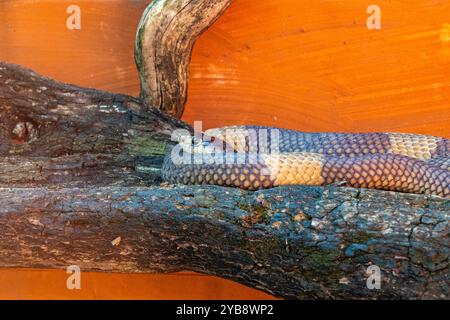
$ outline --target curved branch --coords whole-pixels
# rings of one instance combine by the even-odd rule
[[[135,59],[139,74],[141,86],[141,98],[149,105],[157,108],[177,118],[181,117],[187,97],[187,91],[189,71],[189,66],[193,45],[201,33],[216,21],[228,7],[232,0],[154,0],[145,10],[138,28],[135,47]]]

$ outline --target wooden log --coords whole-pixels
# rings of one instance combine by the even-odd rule
[[[190,130],[189,126],[144,105],[135,98],[61,84],[42,77],[27,69],[2,63],[0,67],[0,109],[2,117],[0,159],[0,267],[54,268],[76,263],[84,270],[128,272],[168,272],[180,270],[191,270],[232,279],[283,298],[448,298],[450,242],[448,236],[450,201],[439,198],[377,191],[336,188],[287,187],[255,192],[227,188],[198,186],[161,187],[158,180],[162,157],[170,148],[171,131],[180,128]],[[366,285],[367,269],[372,264],[381,269],[381,290],[369,290]],[[110,243],[119,237],[121,241],[116,247]]]
[[[0,267],[14,267],[51,268],[77,264],[84,270],[127,272],[168,272],[180,270],[190,270],[225,277],[284,298],[449,298],[449,200],[433,197],[368,190],[331,187],[285,187],[255,192],[212,186],[161,186],[159,175],[162,159],[172,146],[171,133],[177,129],[192,130],[188,125],[159,111],[141,99],[58,83],[19,66],[0,62]],[[366,282],[370,275],[370,265],[380,269],[380,289],[369,289]],[[204,1],[203,10],[218,10],[216,6],[208,7]]]
[[[177,129],[191,130],[189,125],[170,117],[156,109],[145,106],[140,100],[133,97],[78,87],[59,83],[38,75],[32,71],[15,65],[0,63],[0,186],[68,185],[73,186],[112,185],[147,185],[160,180],[159,168],[164,156],[170,150],[172,130]]]
[[[74,188],[26,188],[0,189],[0,267],[62,268],[76,263],[85,271],[122,272],[166,272],[190,270],[228,278],[283,298],[295,299],[314,298],[358,298],[444,299],[449,297],[449,258],[448,215],[450,205],[448,200],[413,195],[330,187],[285,187],[253,192],[210,186],[173,187],[116,187]],[[371,265],[380,268],[380,289],[370,290],[367,286]]]

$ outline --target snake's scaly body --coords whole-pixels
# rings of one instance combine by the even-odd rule
[[[450,140],[426,135],[389,133],[368,133],[364,134],[344,133],[307,133],[268,127],[243,126],[212,129],[206,132],[207,140],[214,136],[216,140],[200,148],[189,143],[182,147],[189,147],[183,151],[185,163],[175,161],[172,153],[166,156],[162,170],[163,179],[171,183],[194,184],[212,184],[237,187],[252,190],[284,185],[300,184],[307,185],[323,185],[335,183],[360,188],[369,188],[436,195],[450,198]],[[216,150],[228,150],[224,153],[220,153]],[[217,148],[211,151],[212,143]]]

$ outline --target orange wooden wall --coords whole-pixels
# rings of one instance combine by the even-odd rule
[[[392,131],[426,133],[450,138],[450,2],[443,0],[334,0],[236,0],[220,20],[198,40],[193,53],[188,101],[183,119],[189,122],[202,120],[205,128],[235,124],[264,124],[310,131]],[[71,0],[0,0],[0,59],[27,66],[42,74],[65,82],[117,92],[138,95],[139,87],[133,60],[133,41],[139,18],[148,0]],[[172,275],[121,275],[87,274],[82,290],[75,292],[64,289],[66,274],[62,271],[2,270],[0,274],[0,298],[261,298],[269,296],[224,280],[187,273]],[[66,9],[69,4],[79,4],[82,14],[82,29],[70,31],[66,27]],[[381,9],[382,30],[367,30],[367,6],[377,4]]]

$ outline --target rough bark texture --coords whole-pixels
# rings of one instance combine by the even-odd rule
[[[285,298],[449,298],[449,258],[450,252],[449,223],[450,201],[439,198],[377,191],[338,188],[288,187],[252,192],[220,187],[192,186],[159,186],[159,173],[162,157],[170,148],[171,131],[180,127],[190,131],[189,126],[146,106],[135,98],[61,84],[42,77],[22,67],[0,63],[0,187],[0,267],[60,268],[76,263],[84,270],[128,272],[167,272],[179,270],[191,270],[228,278]],[[381,268],[381,290],[370,290],[366,288],[367,268],[373,264]]]
[[[141,85],[141,97],[148,105],[153,106],[177,118],[181,117],[187,97],[187,91],[189,67],[193,45],[201,33],[217,20],[233,0],[154,0],[145,11],[139,25],[136,39],[135,58],[139,73]]]
[[[160,179],[159,169],[165,154],[170,148],[172,131],[177,128],[191,130],[189,126],[158,111],[143,105],[140,100],[129,96],[115,94],[58,83],[19,66],[0,63],[0,186],[25,186],[48,185],[73,186],[112,185],[148,185]]]
[[[217,187],[106,187],[79,189],[67,188],[0,189],[0,267],[58,268],[77,263],[83,270],[130,272],[166,272],[182,270],[191,270],[225,277],[285,298],[449,298],[449,254],[448,221],[449,201],[412,195],[340,188],[286,187],[253,192]],[[369,290],[366,285],[367,267],[377,265],[381,270],[381,290]]]

